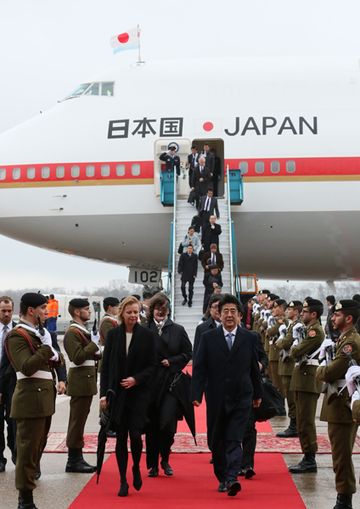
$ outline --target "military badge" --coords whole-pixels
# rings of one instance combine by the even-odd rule
[[[345,354],[351,354],[353,350],[352,345],[348,344],[343,347],[342,352]]]
[[[316,336],[316,334],[317,334],[315,330],[310,330],[308,334],[308,336],[312,338]]]

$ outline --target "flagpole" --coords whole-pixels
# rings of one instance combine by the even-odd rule
[[[138,58],[137,65],[140,65],[145,63],[146,62],[141,59],[141,50],[140,39],[141,31],[139,23],[137,26],[137,30],[138,46]]]

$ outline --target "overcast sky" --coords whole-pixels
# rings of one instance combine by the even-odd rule
[[[302,55],[360,55],[360,2],[356,0],[266,0],[197,0],[193,2],[173,0],[54,0],[0,0],[0,132],[12,127],[56,103],[89,77],[113,65],[119,58],[132,62],[137,52],[126,52],[113,56],[109,44],[110,37],[140,24],[142,29],[142,55],[145,60],[210,56],[252,56],[289,55],[294,57]],[[112,265],[62,255],[31,247],[0,236],[0,252],[2,256],[0,288],[64,286],[70,289],[86,287],[90,289],[112,279],[127,278],[126,269]],[[57,269],[44,271],[44,264]],[[6,254],[6,269],[3,263]]]

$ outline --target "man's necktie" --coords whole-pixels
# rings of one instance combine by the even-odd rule
[[[210,199],[208,198],[206,198],[205,209],[205,211],[209,211],[210,209]]]
[[[215,256],[213,252],[212,255],[211,262],[213,266],[215,263]]]
[[[233,334],[231,333],[227,333],[225,337],[226,337],[226,341],[229,349],[230,350],[232,349],[233,341]]]
[[[9,330],[9,327],[6,325],[4,325],[3,330],[2,339],[2,341],[3,343]]]

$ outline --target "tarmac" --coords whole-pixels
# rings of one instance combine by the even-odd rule
[[[34,492],[34,500],[38,509],[67,509],[89,480],[92,475],[82,474],[65,474],[65,466],[67,455],[62,453],[47,453],[42,456],[41,465],[42,475],[37,484],[37,488]],[[336,495],[331,454],[317,454],[318,472],[314,474],[293,475],[293,479],[306,507],[310,509],[332,509],[335,504]],[[16,509],[18,493],[15,489],[15,468],[10,459],[10,451],[6,449],[5,454],[8,459],[5,472],[0,474],[0,509]],[[53,417],[51,429],[52,432],[66,432],[69,412],[69,396],[58,396],[56,402],[56,411]],[[98,397],[94,397],[90,413],[87,421],[86,432],[97,432],[99,428],[98,419]],[[287,427],[288,421],[287,417],[275,417],[271,422],[274,433]],[[319,433],[327,433],[327,424],[319,421],[322,395],[318,401],[317,418],[317,429]],[[283,454],[286,464],[291,465],[297,463],[303,456],[296,454]],[[360,454],[354,454],[353,459],[356,475],[359,480],[360,474]],[[360,508],[360,490],[353,496],[353,508]],[[95,464],[96,458],[94,454],[84,454],[85,459],[91,464]],[[144,470],[144,464],[142,458],[142,470]]]

